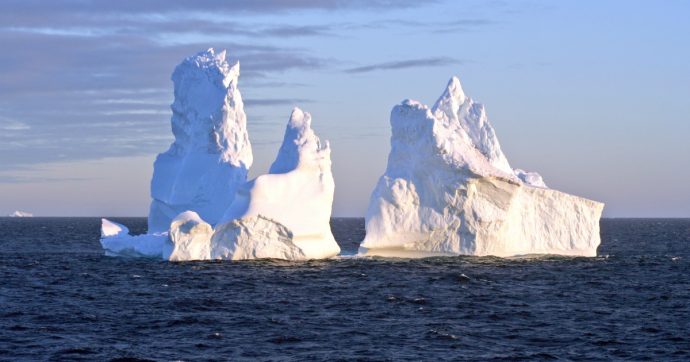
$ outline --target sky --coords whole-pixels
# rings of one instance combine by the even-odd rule
[[[511,166],[541,173],[550,188],[605,202],[604,217],[690,217],[690,20],[690,1],[522,1],[399,0],[77,1],[4,0],[0,8],[0,215],[23,209],[39,216],[147,216],[150,181],[155,154],[165,151],[173,139],[170,126],[173,69],[183,58],[210,47],[227,50],[230,57],[241,62],[240,90],[243,95],[255,160],[249,176],[266,173],[278,150],[291,109],[297,105],[312,114],[315,132],[331,143],[335,183],[334,216],[364,216],[372,188],[384,170],[389,149],[389,117],[391,108],[408,97],[432,105],[453,74],[460,77],[466,94],[484,105]]]

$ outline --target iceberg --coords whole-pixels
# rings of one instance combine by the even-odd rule
[[[331,232],[329,223],[333,199],[334,183],[331,171],[330,148],[328,142],[322,143],[312,129],[310,114],[295,107],[289,120],[280,150],[268,173],[247,183],[247,172],[253,160],[241,95],[237,87],[239,63],[231,66],[227,61],[225,51],[217,53],[211,49],[185,59],[171,75],[175,86],[175,99],[172,105],[172,129],[175,139],[169,149],[156,158],[151,186],[151,203],[147,234],[132,236],[126,226],[102,218],[101,243],[106,255],[157,258],[173,261],[221,259],[235,260],[265,258],[296,260],[327,258],[337,255],[340,249]]]
[[[167,151],[158,155],[155,161],[151,187],[151,203],[148,221],[148,234],[134,236],[122,225],[103,219],[102,226],[101,244],[107,255],[146,257],[178,260],[196,252],[195,243],[199,236],[183,236],[187,229],[181,225],[178,215],[189,218],[195,215],[199,220],[204,219],[211,223],[217,222],[233,199],[237,188],[246,182],[248,169],[254,160],[247,132],[242,98],[238,88],[239,62],[229,65],[225,51],[217,52],[212,48],[185,59],[175,69],[171,78],[174,84],[174,101],[171,107],[173,113],[171,124],[174,140]],[[171,225],[175,227],[172,240],[170,233]]]
[[[163,232],[168,230],[173,219],[179,214],[188,210],[198,213],[200,217],[212,224],[217,223],[226,209],[232,202],[237,188],[246,182],[248,170],[253,162],[252,150],[247,131],[246,120],[242,98],[238,88],[239,62],[229,65],[225,51],[216,53],[213,48],[187,58],[177,66],[172,75],[175,99],[171,107],[173,113],[171,124],[175,139],[167,151],[158,155],[155,161],[151,189],[152,202],[148,219],[149,232]]]
[[[268,173],[258,177],[239,189],[233,202],[227,210],[221,223],[217,227],[212,239],[211,259],[277,258],[294,260],[328,258],[338,255],[340,249],[331,232],[329,224],[334,193],[334,182],[331,170],[330,147],[328,142],[322,143],[311,128],[311,115],[296,107],[291,114],[279,152]]]
[[[442,95],[431,108],[416,101],[406,100],[392,109],[390,122],[392,128],[391,145],[387,167],[372,193],[365,220],[366,235],[360,246],[359,255],[421,257],[439,255],[491,255],[504,257],[531,254],[555,254],[585,256],[596,256],[596,250],[600,242],[599,223],[604,204],[548,188],[539,174],[512,168],[503,152],[483,106],[466,96],[457,77],[453,77]]]
[[[33,214],[28,212],[22,211],[17,210],[7,216],[10,217],[31,217],[35,216]]]

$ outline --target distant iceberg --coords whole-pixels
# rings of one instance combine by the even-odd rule
[[[511,256],[529,254],[553,254],[595,256],[600,241],[599,222],[604,204],[550,189],[539,174],[512,168],[502,151],[494,130],[488,120],[483,106],[466,96],[457,77],[453,76],[443,94],[432,108],[410,99],[392,109],[390,121],[392,129],[391,148],[386,169],[372,193],[366,217],[366,236],[360,246],[359,255],[419,257],[435,255],[482,255]]]
[[[270,258],[294,260],[328,258],[338,254],[340,250],[331,233],[329,224],[333,199],[334,186],[328,142],[322,143],[311,128],[311,116],[296,107],[292,112],[280,151],[268,174],[247,182],[247,172],[253,160],[241,95],[238,88],[239,64],[229,65],[225,51],[217,53],[213,48],[185,59],[171,75],[175,86],[175,99],[173,105],[172,129],[176,139],[169,150],[159,155],[155,162],[151,190],[152,201],[148,221],[148,234],[132,236],[126,226],[102,219],[101,244],[107,255],[159,258],[172,261],[222,259],[232,260]]]
[[[33,214],[28,212],[22,211],[17,210],[7,216],[10,217],[31,217],[35,216]]]

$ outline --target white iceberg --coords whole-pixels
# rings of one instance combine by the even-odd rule
[[[239,62],[231,66],[226,59],[225,51],[216,53],[213,48],[186,59],[176,67],[172,75],[175,99],[171,107],[173,114],[171,122],[175,140],[166,152],[159,154],[155,162],[151,188],[152,201],[148,221],[149,233],[168,231],[172,220],[180,213],[189,210],[196,212],[202,218],[212,224],[217,223],[228,206],[232,203],[237,187],[246,182],[248,170],[253,162],[252,150],[248,135],[242,98],[238,88]]]
[[[484,108],[465,95],[458,79],[453,76],[444,93],[432,108],[408,99],[392,109],[390,122],[392,127],[391,149],[386,170],[373,191],[366,216],[366,236],[360,247],[360,255],[419,257],[437,255],[483,255],[510,256],[530,254],[553,254],[595,256],[597,247],[600,243],[599,222],[604,204],[547,188],[539,174],[512,168],[502,151],[494,130],[488,121]]]
[[[31,217],[35,216],[33,214],[28,212],[22,211],[17,210],[7,216],[10,217],[20,217],[18,218],[27,217]]]
[[[213,235],[211,259],[277,258],[282,259],[316,259],[333,257],[339,253],[340,249],[331,232],[329,223],[334,193],[334,182],[331,170],[330,148],[328,142],[322,143],[311,128],[311,115],[295,107],[290,117],[279,153],[271,166],[268,174],[259,176],[239,189],[234,201],[228,209]]]
[[[186,59],[176,67],[172,77],[175,98],[171,108],[173,112],[171,124],[175,140],[166,152],[159,154],[155,162],[151,186],[152,201],[148,221],[148,234],[132,236],[124,226],[103,219],[101,243],[107,255],[119,255],[173,259],[185,258],[189,252],[196,251],[182,246],[174,247],[173,241],[187,242],[177,229],[172,240],[169,234],[172,221],[180,214],[190,211],[199,219],[203,218],[211,223],[216,223],[233,200],[237,187],[246,183],[247,172],[253,160],[251,147],[246,128],[246,116],[244,112],[242,98],[237,85],[239,76],[239,62],[229,65],[225,51],[216,53],[214,49],[208,49]],[[193,214],[183,214],[189,217]]]
[[[172,128],[176,139],[168,151],[159,155],[155,162],[151,190],[152,201],[148,222],[148,234],[134,236],[122,225],[102,219],[101,243],[107,255],[149,257],[175,261],[190,260],[275,258],[293,260],[325,258],[337,255],[340,250],[331,232],[329,223],[333,198],[334,184],[331,171],[330,148],[327,142],[322,144],[311,128],[311,115],[296,108],[291,115],[280,151],[268,174],[247,182],[247,171],[252,162],[252,152],[246,128],[246,117],[237,83],[239,74],[239,63],[229,66],[224,52],[217,53],[210,49],[186,59],[175,69],[172,78],[175,84],[175,100],[171,107],[173,111]]]

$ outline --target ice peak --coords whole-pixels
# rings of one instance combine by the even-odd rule
[[[311,130],[311,116],[309,112],[305,112],[298,107],[294,107],[291,114],[290,118],[288,122],[288,130],[293,130],[296,132],[300,132],[303,134],[305,130]]]
[[[453,98],[457,100],[461,103],[463,103],[466,97],[460,81],[459,77],[455,76],[452,76],[447,85],[446,90]]]
[[[227,60],[226,51],[216,52],[212,47],[185,59],[175,70],[173,76],[175,100],[171,106],[173,111],[172,128],[175,135],[175,152],[186,153],[193,151],[214,154],[218,153],[222,155],[223,160],[237,166],[243,164],[247,169],[252,163],[251,149],[246,130],[246,116],[244,112],[242,98],[237,86],[239,74],[239,61],[231,66]]]
[[[457,76],[453,76],[449,81],[443,93],[432,108],[432,112],[436,113],[437,111],[441,111],[447,114],[457,114],[458,111],[462,104],[466,102],[467,98],[463,89],[460,81]]]
[[[291,171],[302,165],[317,164],[326,159],[330,162],[330,151],[328,142],[322,143],[311,127],[311,114],[303,111],[299,108],[295,107],[292,112],[287,125],[283,141],[277,157],[268,172],[274,174],[285,173]]]
[[[239,61],[237,61],[232,65],[229,63],[226,55],[228,51],[224,50],[218,52],[213,48],[209,48],[185,59],[183,63],[189,63],[197,68],[206,70],[209,74],[209,76],[220,80],[224,87],[228,87],[232,82],[236,84],[239,76],[240,66]]]
[[[475,102],[464,93],[459,77],[453,76],[448,83],[446,88],[431,110],[440,127],[448,131],[440,133],[453,138],[458,138],[451,142],[442,143],[454,149],[460,145],[469,146],[478,150],[491,165],[501,171],[503,175],[513,178],[513,172],[505,156],[502,152],[494,130],[488,119],[483,105]],[[458,152],[448,152],[449,154],[466,155],[467,151]]]

